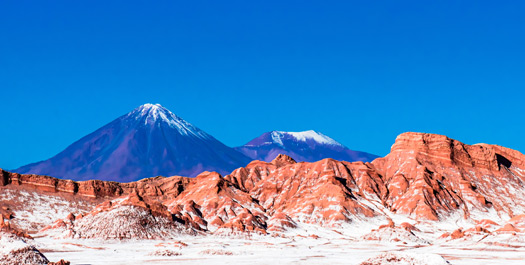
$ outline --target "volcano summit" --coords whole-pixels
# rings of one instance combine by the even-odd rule
[[[13,171],[20,173],[29,173],[78,180],[99,179],[126,182],[161,175],[169,176],[178,175],[193,177],[205,170],[227,173],[250,162],[249,158],[232,149],[205,132],[182,119],[158,104],[144,104],[77,141],[55,156],[47,160],[27,165]]]

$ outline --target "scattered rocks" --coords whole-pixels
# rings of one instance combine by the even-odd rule
[[[199,253],[199,254],[206,255],[225,255],[229,256],[233,255],[233,252],[225,250],[219,249],[207,249],[200,252]]]
[[[163,250],[158,250],[154,251],[149,254],[151,256],[163,256],[167,257],[174,256],[178,256],[182,255],[182,253],[175,251],[167,249],[161,249]]]
[[[387,252],[378,255],[363,262],[359,265],[382,265],[386,264],[393,265],[443,265],[450,264],[449,262],[439,255],[435,254],[423,254],[404,252]]]

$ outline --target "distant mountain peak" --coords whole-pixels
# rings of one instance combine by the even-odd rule
[[[139,106],[128,113],[114,120],[88,135],[83,137],[50,159],[21,167],[15,172],[47,175],[78,180],[98,179],[118,181],[131,181],[160,175],[169,176],[176,175],[195,176],[203,171],[217,171],[222,174],[227,174],[236,168],[249,163],[249,158],[222,143],[207,133],[187,122],[159,104],[148,104]]]
[[[259,137],[254,139],[245,145],[246,146],[277,145],[281,147],[286,147],[286,142],[292,140],[298,142],[302,142],[310,144],[327,145],[331,146],[344,147],[343,145],[331,138],[319,132],[312,130],[308,130],[306,131],[296,132],[276,131],[272,131],[265,133]]]
[[[244,146],[237,147],[234,149],[253,159],[269,162],[279,154],[284,154],[289,156],[298,161],[312,162],[327,158],[332,158],[338,160],[351,161],[362,161],[369,162],[376,158],[376,155],[358,151],[351,150],[333,139],[317,131],[311,130],[296,132],[274,131],[267,132],[258,137],[253,139]]]

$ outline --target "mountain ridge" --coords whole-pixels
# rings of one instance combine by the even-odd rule
[[[329,137],[313,130],[302,132],[289,132],[273,131],[270,137],[272,144],[278,143],[280,147],[267,153],[264,144],[261,146],[253,145],[242,148],[230,148],[209,134],[181,118],[159,104],[146,103],[123,115],[76,141],[51,158],[20,167],[10,171],[25,174],[49,175],[54,177],[77,180],[99,179],[126,182],[162,175],[167,176],[177,175],[194,177],[203,171],[216,171],[222,174],[227,174],[236,168],[244,166],[254,159],[270,161],[282,152],[300,161],[317,161],[328,157],[340,160],[353,161],[357,160],[370,161],[378,156],[350,150]],[[244,152],[247,147],[252,151],[257,149],[268,154],[263,158]],[[296,145],[290,145],[289,136],[294,137]],[[249,143],[257,143],[259,136]]]

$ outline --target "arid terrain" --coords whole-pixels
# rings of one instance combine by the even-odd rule
[[[2,171],[0,175],[0,200],[2,219],[1,255],[3,264],[18,264],[12,260],[31,260],[30,264],[47,264],[48,260],[56,262],[63,259],[75,264],[241,264],[478,264],[522,264],[525,257],[525,156],[517,151],[499,146],[485,144],[467,145],[444,136],[418,133],[405,133],[398,136],[389,154],[370,163],[337,161],[332,159],[298,163],[288,156],[280,155],[270,162],[255,161],[224,176],[214,172],[204,172],[193,178],[177,177],[157,177],[126,183],[92,180],[78,182],[37,175],[24,175]]]

